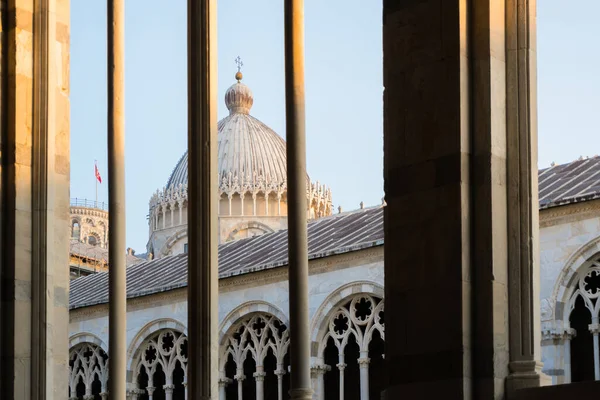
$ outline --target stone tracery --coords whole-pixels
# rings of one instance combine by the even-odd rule
[[[69,399],[74,400],[91,400],[99,396],[103,399],[107,399],[108,363],[108,356],[101,347],[91,343],[80,343],[72,348],[69,353]]]
[[[155,333],[143,342],[135,357],[133,365],[133,389],[130,396],[134,400],[150,400],[159,394],[167,400],[182,400],[186,398],[187,378],[187,336],[180,332],[170,329],[164,329]]]
[[[600,380],[600,342],[599,338],[600,330],[600,257],[598,255],[579,271],[577,279],[567,303],[567,314],[565,320],[565,328],[562,336],[565,344],[565,374],[567,382],[586,380]]]
[[[318,361],[313,368],[314,379],[313,384],[316,394],[316,398],[321,400],[332,398],[346,399],[357,398],[368,400],[370,392],[377,393],[379,389],[374,388],[369,382],[370,375],[379,375],[370,372],[369,365],[373,357],[378,357],[375,361],[375,369],[382,368],[384,332],[384,301],[374,296],[362,293],[354,295],[351,299],[336,308],[330,315],[328,322],[328,328],[319,340]],[[326,388],[324,374],[334,372],[337,379],[337,388],[330,384]],[[349,376],[349,382],[345,382],[345,378],[348,373],[352,374],[357,371],[346,371],[349,362],[358,367],[359,373],[357,377]],[[345,393],[345,389],[355,381],[360,381],[360,390]],[[377,348],[373,349],[374,341]],[[332,369],[337,366],[337,370]]]
[[[270,393],[277,394],[277,399],[282,400],[285,392],[283,387],[288,383],[283,381],[288,363],[286,357],[290,341],[288,328],[276,317],[267,313],[254,313],[244,318],[230,328],[229,333],[223,338],[220,353],[220,400],[230,396],[241,400],[251,393],[258,400],[264,400],[266,392],[271,389]],[[274,374],[277,378],[276,390],[272,387],[265,388],[265,378],[271,378]],[[250,375],[255,378],[255,388],[248,388],[244,382]],[[233,380],[237,381],[237,391],[232,387],[226,388]]]

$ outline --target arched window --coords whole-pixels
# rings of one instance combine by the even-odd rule
[[[375,399],[379,398],[384,387],[383,377],[384,373],[384,300],[367,294],[358,294],[332,311],[328,320],[328,327],[320,341],[321,345],[318,356],[322,363],[313,367],[314,380],[313,384],[318,400],[332,399],[355,400],[371,398]]]
[[[570,332],[567,342],[566,362],[571,382],[575,382],[591,380],[600,380],[600,359],[595,355],[594,348],[599,346],[598,336],[600,332],[599,317],[600,301],[598,301],[600,294],[600,260],[590,262],[579,274],[576,288],[570,298],[569,305],[568,332]]]
[[[281,400],[287,397],[287,393],[289,389],[289,377],[286,373],[289,362],[287,354],[289,343],[289,332],[286,326],[276,317],[267,313],[255,313],[247,316],[232,326],[228,333],[222,341],[220,356],[220,398],[225,398],[229,400]]]
[[[78,221],[76,220],[74,220],[72,224],[72,231],[71,229],[72,239],[80,240],[80,225]]]
[[[94,400],[103,400],[107,398],[108,364],[108,356],[101,347],[91,343],[80,343],[71,349],[69,355],[69,399],[76,400],[90,399],[93,395]]]
[[[134,362],[134,370],[133,383],[138,386],[135,392],[135,398],[139,400],[147,400],[151,398],[155,400],[167,399],[178,400],[185,400],[186,396],[187,376],[187,338],[183,333],[169,329],[164,329],[154,333],[145,341],[137,352]]]

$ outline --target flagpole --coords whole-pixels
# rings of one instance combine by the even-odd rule
[[[97,168],[97,160],[95,160],[95,171],[94,175],[95,179],[95,207],[98,208],[98,179],[96,174]]]

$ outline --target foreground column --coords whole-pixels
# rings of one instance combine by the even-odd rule
[[[109,266],[109,358],[110,362],[109,375],[109,392],[112,400],[125,400],[126,391],[126,250],[125,199],[125,143],[124,120],[124,0],[107,0],[108,11],[107,24],[108,31],[107,44],[108,55],[107,59],[108,83],[108,165],[109,185],[108,189],[109,201]]]
[[[216,93],[216,0],[187,0],[188,22],[188,194],[189,198],[188,219],[188,364],[188,396],[189,400],[218,398],[218,330],[218,317],[217,212],[217,135],[216,112],[217,108]]]
[[[467,2],[463,0],[384,2],[384,99],[385,259],[386,334],[385,353],[387,381],[386,399],[418,399],[425,398],[465,399],[505,399],[514,388],[539,384],[535,350],[539,328],[531,311],[538,310],[536,286],[537,192],[535,157],[535,67],[532,49],[522,44],[534,36],[534,24],[509,24],[512,12],[519,9],[521,20],[533,21],[533,0],[520,0]],[[526,59],[509,59],[509,39],[518,32],[518,52],[528,53]],[[518,136],[512,136],[509,126],[516,117],[519,122]],[[421,310],[435,308],[438,317],[433,319]],[[515,89],[516,82],[519,94],[517,99],[506,95]],[[510,363],[514,385],[507,385]],[[507,170],[518,164],[518,177]],[[510,139],[515,137],[521,139],[516,148]],[[519,201],[519,209],[511,208],[514,200]],[[518,82],[510,81],[514,73],[519,76]],[[444,327],[444,335],[438,335],[440,325]],[[518,258],[514,250],[523,250]]]
[[[290,338],[290,361],[291,365],[290,394],[292,400],[311,400],[309,319],[308,310],[308,260],[306,211],[307,207],[305,128],[304,67],[304,0],[285,0],[284,15],[285,43],[286,128],[287,149],[288,211],[289,282]]]

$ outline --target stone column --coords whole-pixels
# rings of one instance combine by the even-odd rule
[[[594,356],[594,364],[595,380],[600,380],[600,345],[599,341],[600,325],[598,322],[598,317],[593,317],[592,320],[593,323],[589,325],[589,329],[593,336]]]
[[[369,367],[370,359],[368,356],[368,351],[361,351],[360,357],[358,361],[360,372],[360,388],[361,400],[369,400]]]
[[[165,392],[165,400],[173,400],[173,394],[175,386],[173,383],[169,384],[163,385],[163,388]]]
[[[58,7],[56,0],[16,0],[2,3],[0,10],[2,25],[0,32],[1,83],[0,96],[0,147],[2,156],[0,202],[0,349],[0,397],[13,400],[25,397],[35,399],[53,398],[52,393],[67,395],[69,382],[68,351],[68,294],[69,289],[68,242],[70,237],[69,194],[70,165],[69,88],[69,49],[70,23],[68,2]]]
[[[316,365],[313,369],[313,373],[315,377],[315,383],[313,386],[314,393],[313,398],[317,400],[325,400],[325,394],[324,377],[326,372],[331,370],[328,365]]]
[[[266,375],[264,371],[264,367],[262,366],[258,366],[256,367],[257,371],[252,375],[255,379],[256,387],[256,400],[264,400],[264,379]]]
[[[386,341],[386,399],[405,398],[498,399],[507,398],[507,390],[539,383],[534,349],[540,330],[532,310],[539,310],[535,281],[537,262],[537,167],[535,163],[535,69],[533,51],[525,42],[535,36],[533,0],[481,1],[446,0],[416,2],[406,1],[384,2],[383,20],[384,56],[384,112],[385,266],[386,337],[395,339]],[[516,8],[527,16],[525,25],[514,26],[511,20]],[[512,58],[512,35],[519,31],[518,60]],[[514,121],[518,115],[519,146],[514,146]],[[438,319],[417,311],[424,308],[435,308]],[[508,386],[509,361],[513,361],[512,386]],[[438,334],[440,325],[445,327],[443,338]],[[519,81],[510,81],[516,72]]]
[[[309,400],[312,396],[310,376],[310,346],[308,286],[308,261],[306,203],[306,153],[305,130],[304,65],[304,0],[284,0],[284,33],[285,63],[287,163],[288,199],[288,235],[289,257],[289,302],[290,324],[290,359],[291,363],[290,396],[292,400]]]
[[[570,328],[565,331],[564,336],[564,373],[565,379],[564,384],[571,383],[571,341],[576,335],[575,329]]]
[[[539,213],[537,159],[537,113],[536,16],[536,0],[507,0],[505,5],[506,87],[507,172],[508,238],[508,272],[510,373],[507,379],[507,398],[513,398],[517,389],[540,386],[541,380],[541,333],[539,287],[540,282],[539,241]]]
[[[220,378],[218,383],[219,387],[219,400],[226,400],[226,388],[232,381],[231,379],[227,378]]]
[[[124,120],[124,0],[107,0],[107,46],[108,54],[107,59],[108,81],[108,161],[109,224],[110,228],[109,235],[109,340],[110,346],[108,351],[110,360],[109,377],[109,391],[113,400],[125,400],[126,388],[126,357],[127,349],[126,344],[126,249],[125,198],[125,143]]]
[[[242,400],[243,398],[243,382],[246,378],[242,371],[238,370],[238,372],[234,377],[234,378],[237,382],[238,390],[238,400]]]
[[[269,214],[269,193],[267,192],[265,192],[265,215],[268,216]]]
[[[153,394],[156,388],[154,387],[148,386],[146,389],[146,390],[148,393],[148,400],[153,400]]]
[[[164,204],[160,207],[162,207],[162,229],[165,229],[166,227],[166,208]]]
[[[344,371],[347,365],[344,361],[344,355],[340,353],[339,357],[339,361],[337,365],[336,365],[339,371],[339,398],[340,400],[344,400],[344,390],[345,384],[344,375]]]
[[[283,370],[283,365],[278,365],[278,367],[275,373],[277,377],[278,381],[278,400],[282,400],[284,399],[283,388],[283,377],[286,373],[284,369]]]
[[[228,210],[228,215],[231,216],[232,214],[232,199],[233,195],[231,194],[232,193],[228,194],[228,201],[229,205]]]
[[[109,393],[107,392],[104,392],[100,393],[100,395],[102,400],[107,400],[108,398]]]
[[[218,229],[217,201],[218,195],[217,168],[217,82],[216,59],[217,53],[216,0],[187,0],[188,52],[188,200],[188,254],[189,265],[194,267],[188,269],[188,369],[189,397],[193,399],[216,399],[218,395],[218,327]]]
[[[182,215],[183,211],[183,203],[181,202],[178,203],[179,219],[179,225],[182,225],[183,221]]]
[[[253,216],[256,216],[256,199],[257,195],[256,193],[252,193],[253,205]]]

